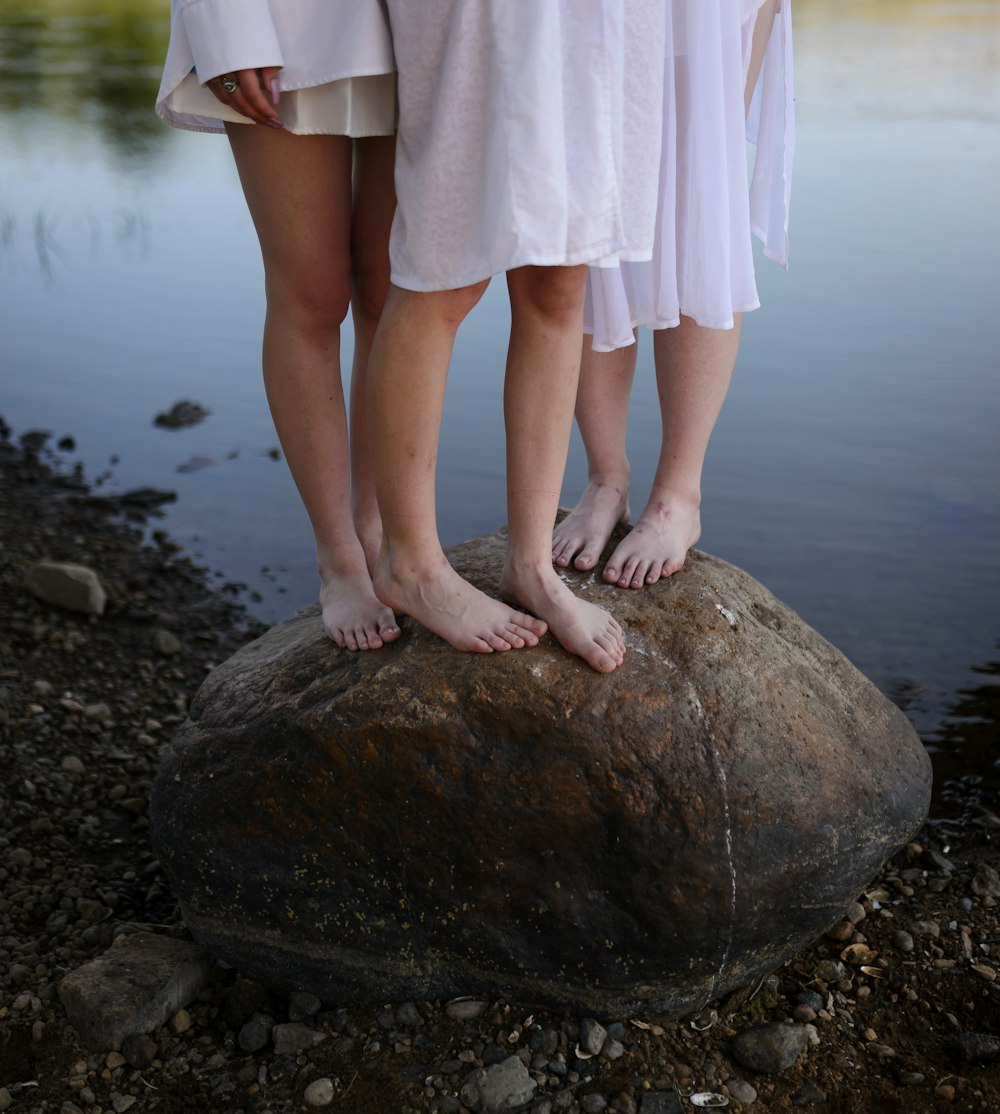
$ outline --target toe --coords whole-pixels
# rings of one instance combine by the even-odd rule
[[[383,642],[377,628],[374,624],[367,624],[364,629],[363,633],[368,649],[376,649],[381,648]]]
[[[650,567],[650,563],[647,559],[638,562],[633,572],[630,584],[632,588],[640,588],[645,584],[647,575]]]
[[[657,583],[663,573],[662,565],[655,563],[649,567],[645,577],[645,584],[652,584]]]
[[[379,633],[381,639],[383,643],[389,643],[398,639],[400,635],[400,628],[393,623],[392,624],[380,626]]]
[[[532,631],[518,623],[513,623],[508,629],[509,633],[520,639],[522,646],[535,646],[538,642],[538,636]]]
[[[574,563],[576,568],[582,571],[587,571],[593,568],[596,564],[600,554],[595,554],[592,550],[585,548],[577,557]]]
[[[631,585],[638,562],[636,558],[629,558],[625,564],[618,582],[621,587],[627,587]]]
[[[510,623],[499,635],[509,643],[512,648],[523,648],[525,645],[525,640],[518,632],[517,627]]]
[[[352,651],[356,651],[358,647],[357,639],[354,631],[350,628],[342,628],[342,634],[343,640],[340,644]]]
[[[485,640],[491,649],[499,651],[506,651],[512,648],[511,644],[504,638],[500,635],[492,632],[486,636]]]
[[[341,648],[345,648],[346,643],[345,642],[344,632],[339,628],[326,628],[325,632],[328,638]]]
[[[608,562],[602,574],[602,579],[611,584],[618,584],[621,574],[619,567]]]

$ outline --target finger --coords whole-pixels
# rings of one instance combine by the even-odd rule
[[[261,83],[270,98],[272,104],[277,107],[280,97],[280,92],[278,88],[278,78],[280,73],[281,67],[273,66],[271,67],[262,67],[259,71]]]
[[[230,102],[228,96],[222,87],[222,78],[214,78],[205,83],[205,86],[220,103],[228,107]]]
[[[230,106],[253,122],[265,124],[270,123],[271,118],[262,116],[258,109],[253,106],[248,99],[241,83],[236,90],[229,94],[229,102]]]
[[[280,120],[277,110],[272,102],[270,91],[264,88],[260,71],[256,70],[240,70],[237,76],[241,92],[251,110],[252,118],[262,123],[280,124]]]

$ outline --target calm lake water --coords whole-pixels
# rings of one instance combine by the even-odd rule
[[[762,310],[748,316],[736,379],[713,443],[705,479],[704,548],[747,569],[805,617],[885,690],[905,699],[918,726],[931,730],[960,689],[983,684],[975,669],[995,657],[1000,627],[1000,418],[998,306],[1000,280],[1000,3],[956,0],[795,0],[798,134],[790,272],[759,264]],[[150,484],[179,494],[161,525],[226,579],[247,583],[258,615],[273,621],[314,598],[309,528],[283,464],[267,454],[276,445],[258,373],[263,284],[256,243],[223,138],[170,131],[151,114],[168,27],[167,0],[0,0],[0,412],[18,432],[37,427],[76,438],[76,457],[112,491]],[[495,528],[504,518],[500,392],[507,325],[504,285],[498,281],[461,332],[448,395],[440,471],[440,527],[446,544]],[[648,337],[642,347],[629,438],[640,504],[659,449],[659,428]],[[185,397],[212,411],[205,423],[177,433],[153,428],[153,416]],[[575,500],[585,481],[584,459],[576,443],[567,474],[563,501]],[[177,472],[196,455],[214,462],[195,471]]]

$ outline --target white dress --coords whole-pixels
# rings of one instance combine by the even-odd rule
[[[287,130],[297,134],[388,135],[395,129],[395,66],[384,0],[172,0],[171,37],[155,111],[170,125],[191,130],[222,132],[225,122],[249,123],[248,119],[217,100],[203,83],[219,75],[243,69],[279,66],[279,114]]]
[[[747,118],[744,113],[745,78],[759,0],[671,0],[667,5],[667,34],[659,202],[653,259],[589,272],[584,324],[598,352],[632,344],[634,326],[646,325],[656,329],[677,326],[682,314],[709,328],[732,328],[734,314],[758,308],[751,233],[763,240],[765,256],[787,267],[789,207],[794,136],[791,0],[781,0]],[[748,175],[746,140],[756,144],[752,178]]]
[[[664,23],[659,0],[388,0],[399,82],[399,123],[396,164],[397,208],[390,248],[393,282],[411,290],[454,289],[522,265],[616,264],[622,259],[650,259],[655,221],[662,104]]]

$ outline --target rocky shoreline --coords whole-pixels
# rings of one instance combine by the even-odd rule
[[[662,1114],[727,1100],[731,1109],[852,1112],[1000,1109],[1000,821],[972,777],[963,799],[960,778],[951,784],[950,813],[962,813],[961,823],[933,822],[883,869],[829,932],[774,974],[691,1017],[574,1018],[516,1002],[414,1002],[375,1008],[276,995],[216,965],[191,1002],[176,1003],[165,1025],[110,1052],[88,1052],[69,1023],[57,989],[60,980],[123,937],[188,938],[149,844],[146,810],[159,755],[207,671],[260,631],[230,590],[218,588],[164,537],[144,529],[158,493],[102,498],[36,434],[14,440],[0,419],[0,936],[0,1111],[102,1114],[145,1111],[274,1114],[321,1107],[364,1114],[506,1110]],[[27,571],[41,560],[71,561],[97,569],[108,595],[102,616],[78,614],[39,601],[25,586]]]

